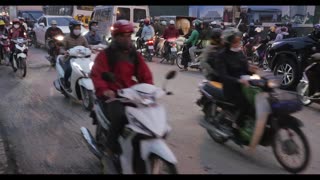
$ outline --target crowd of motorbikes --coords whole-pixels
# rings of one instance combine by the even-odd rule
[[[52,39],[48,39],[47,47],[54,50],[53,56],[48,58],[51,65],[56,68],[57,78],[53,83],[54,87],[66,97],[81,100],[85,109],[91,112],[92,123],[97,126],[94,137],[87,128],[81,126],[81,131],[92,152],[101,160],[103,167],[114,167],[114,173],[130,174],[137,173],[157,174],[162,173],[177,174],[177,159],[166,143],[165,140],[171,130],[166,118],[165,107],[157,102],[163,95],[172,95],[172,92],[166,90],[167,82],[176,76],[176,71],[171,71],[166,75],[164,84],[162,88],[147,84],[138,84],[129,88],[122,89],[117,92],[118,98],[106,101],[118,100],[126,105],[125,110],[129,121],[119,139],[123,152],[119,154],[117,159],[109,159],[105,152],[106,138],[108,134],[110,123],[102,109],[101,103],[95,96],[93,83],[89,75],[94,62],[91,55],[108,47],[101,44],[88,48],[77,46],[68,50],[72,69],[70,80],[70,92],[63,84],[65,70],[62,60],[65,55],[59,55],[59,49],[64,38],[61,34]],[[254,95],[260,92],[267,92],[270,96],[270,102],[273,113],[269,116],[263,137],[259,145],[271,146],[274,154],[279,163],[288,171],[294,173],[300,172],[306,168],[310,160],[310,146],[304,134],[300,128],[304,124],[298,119],[290,115],[301,110],[301,106],[286,108],[287,99],[296,99],[307,105],[318,101],[320,97],[308,97],[308,78],[305,72],[297,90],[301,96],[296,96],[291,93],[279,91],[279,78],[271,73],[267,73],[269,69],[268,64],[265,59],[268,47],[272,45],[272,41],[266,44],[258,44],[253,46],[251,54],[248,58],[249,62],[262,68],[265,73],[244,78],[250,78],[250,87],[245,90],[247,97],[250,101],[252,106],[245,125],[241,127],[239,136],[232,136],[232,124],[235,120],[237,109],[234,104],[225,100],[222,91],[222,84],[212,81],[203,80],[199,85],[200,96],[206,100],[201,103],[197,103],[202,109],[205,117],[198,123],[206,129],[211,138],[218,143],[222,144],[231,139],[241,146],[248,146],[254,127],[254,104],[253,99]],[[182,70],[181,63],[185,49],[184,38],[166,40],[156,35],[153,39],[143,42],[137,39],[137,48],[150,63],[154,56],[158,55],[162,58],[160,62],[166,62],[172,65],[176,64]],[[32,41],[19,38],[12,40],[15,44],[14,65],[18,69],[22,78],[26,75],[28,46],[32,45]],[[10,41],[6,36],[0,36],[1,42],[5,59],[5,63],[9,63],[10,51],[9,47]],[[187,65],[191,68],[201,70],[200,63],[201,47],[196,52],[196,61]],[[301,162],[296,165],[286,160],[291,156],[300,155],[303,149]],[[103,73],[102,78],[108,82],[115,82],[113,73]],[[320,60],[320,56],[313,56],[314,62],[304,70],[309,72]],[[302,142],[302,148],[294,141],[294,137],[298,137]],[[243,44],[249,43],[253,40],[248,38]],[[243,53],[248,54],[247,50],[243,48]],[[30,30],[29,37],[34,36]],[[157,46],[154,45],[157,40]]]

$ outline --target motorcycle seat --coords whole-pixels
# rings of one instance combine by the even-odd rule
[[[225,104],[227,104],[231,106],[233,106],[235,105],[231,102],[227,100],[226,99],[223,94],[223,84],[219,82],[213,81],[211,81],[207,83],[206,84],[203,88],[204,92],[205,91],[215,99]]]

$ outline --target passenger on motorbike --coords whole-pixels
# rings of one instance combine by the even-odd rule
[[[90,46],[91,45],[97,45],[101,43],[102,41],[101,37],[100,36],[97,32],[98,29],[97,28],[98,22],[96,21],[90,21],[89,24],[89,31],[85,36],[85,37],[87,40]]]
[[[54,57],[54,51],[56,50],[56,46],[55,42],[54,37],[58,35],[64,35],[62,31],[58,26],[57,28],[57,24],[56,20],[52,20],[51,23],[51,27],[48,28],[45,34],[45,38],[46,42],[48,42],[49,49],[48,50],[48,55],[50,55],[46,58]],[[53,41],[50,41],[51,40]],[[58,55],[58,52],[57,53]]]
[[[126,20],[118,20],[113,25],[114,29],[112,32],[112,42],[108,48],[97,55],[91,72],[91,76],[96,92],[95,92],[98,99],[102,101],[107,99],[116,97],[116,91],[123,88],[127,88],[137,83],[144,83],[153,84],[153,80],[151,72],[140,53],[137,52],[131,41],[131,35],[134,31],[133,24]],[[109,132],[107,141],[110,149],[108,150],[110,154],[116,153],[116,154],[121,152],[120,146],[117,140],[127,121],[124,110],[124,105],[118,101],[114,101],[107,104],[102,104],[107,116],[111,122],[111,127]],[[113,72],[117,83],[107,82],[101,77],[103,72]],[[132,79],[133,76],[138,80],[136,81]]]
[[[5,24],[5,28],[9,33],[9,29],[12,28],[12,25],[11,25],[9,20],[4,20]]]
[[[164,44],[164,58],[169,52],[169,47],[170,49],[169,44],[170,42],[176,40],[179,36],[179,32],[177,28],[175,26],[175,22],[174,20],[170,20],[169,25],[165,30],[163,36],[164,39],[166,40]]]
[[[5,24],[3,20],[0,20],[0,36],[8,36],[8,32],[5,27]],[[0,60],[3,60],[4,58],[3,52],[2,48],[3,48],[1,44],[0,45]]]
[[[69,23],[70,34],[65,37],[63,41],[63,45],[64,49],[61,48],[61,52],[65,51],[64,52],[65,56],[63,61],[65,65],[66,68],[64,78],[64,85],[66,88],[70,88],[70,84],[69,79],[71,75],[72,71],[71,63],[70,62],[70,58],[67,51],[68,50],[76,46],[83,46],[87,48],[89,48],[88,42],[87,41],[85,37],[81,35],[81,23],[78,21],[77,21],[74,20]],[[69,89],[68,89],[69,91],[71,90]]]
[[[25,18],[21,17],[17,18],[21,21],[20,22],[25,30],[27,31],[28,27],[25,21]]]
[[[223,92],[226,100],[233,102],[239,108],[240,112],[235,124],[233,126],[235,130],[234,135],[238,136],[239,132],[238,129],[242,126],[245,116],[248,112],[249,107],[249,103],[242,91],[243,86],[248,88],[249,82],[245,79],[241,79],[241,75],[249,75],[257,71],[257,67],[253,66],[249,66],[245,57],[241,51],[241,39],[242,35],[236,28],[231,28],[224,31],[223,34],[224,39],[225,49],[218,54],[215,66],[223,84]],[[249,150],[250,152],[254,152],[256,146],[259,142],[263,134],[265,126],[268,116],[271,112],[271,108],[267,99],[268,93],[259,93],[255,98],[255,106],[256,114],[255,129],[250,143]]]
[[[216,29],[212,29],[210,33],[210,45],[209,45],[206,47],[201,55],[200,60],[200,65],[202,69],[202,71],[205,77],[210,81],[216,81],[220,82],[217,71],[216,72],[215,65],[216,57],[219,51],[224,47],[223,45],[222,34],[222,30],[219,28],[214,28]]]
[[[143,40],[141,38],[142,32],[144,25],[144,19],[141,19],[139,22],[139,29],[136,34],[136,37],[138,37],[137,40],[136,44],[137,48],[138,49],[139,49],[143,46],[142,45]]]
[[[8,39],[15,39],[20,37],[21,38],[27,38],[27,33],[25,29],[20,22],[18,18],[14,18],[12,22],[13,24],[13,26],[10,30],[9,28]],[[13,57],[15,50],[15,46],[14,42],[11,42],[10,45],[11,54],[10,58],[10,62],[15,73],[17,70],[14,66],[13,61]]]

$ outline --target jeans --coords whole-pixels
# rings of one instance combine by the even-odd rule
[[[125,110],[124,106],[121,102],[117,101],[113,101],[113,102],[107,104],[103,102],[103,108],[105,112],[106,117],[110,120],[111,124],[109,130],[107,138],[107,143],[112,152],[117,154],[121,153],[121,149],[119,143],[118,144],[118,139],[121,133],[125,126],[128,122],[127,118],[125,114]]]
[[[70,86],[70,84],[68,79],[70,78],[72,71],[72,69],[70,59],[69,59],[65,62],[64,67],[65,65],[65,73],[64,78],[65,84],[67,87],[68,89]],[[70,58],[68,57],[67,57],[65,58]]]
[[[191,62],[195,62],[195,52],[197,48],[196,46],[193,46],[189,48],[189,55],[190,53]]]

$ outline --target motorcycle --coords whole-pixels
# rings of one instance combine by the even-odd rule
[[[152,57],[154,56],[154,43],[153,39],[150,39],[143,43],[142,47],[137,51],[141,52],[144,57],[150,62],[152,61]]]
[[[172,128],[168,124],[164,107],[156,101],[165,94],[172,95],[172,92],[167,92],[165,86],[168,80],[174,78],[176,71],[172,71],[167,74],[165,83],[162,89],[152,85],[143,83],[137,84],[129,88],[122,89],[117,91],[118,98],[109,99],[103,103],[107,103],[118,100],[125,105],[125,111],[128,122],[118,140],[122,149],[122,153],[112,158],[104,151],[107,145],[106,140],[110,126],[110,122],[106,116],[101,105],[103,102],[96,100],[92,114],[93,122],[96,126],[95,139],[86,127],[81,127],[81,131],[90,149],[102,162],[103,165],[107,160],[112,161],[109,168],[114,169],[115,173],[128,174],[160,174],[162,170],[167,171],[168,174],[177,174],[176,163],[177,165],[177,160],[175,156],[168,146],[166,145],[165,140]],[[110,82],[115,82],[114,76],[111,72],[101,74],[104,80]]]
[[[35,38],[35,34],[33,30],[31,29],[33,28],[28,27],[27,32],[27,37],[29,38],[28,45],[29,47],[33,45],[31,44],[36,44],[34,42]]]
[[[302,105],[299,101],[297,96],[287,92],[283,92],[278,89],[281,79],[270,74],[261,76],[257,75],[250,76],[250,87],[243,87],[243,92],[250,104],[249,112],[244,122],[236,134],[234,132],[234,128],[232,125],[235,121],[239,113],[236,106],[230,102],[226,101],[223,95],[222,84],[217,82],[204,80],[199,84],[199,90],[202,97],[197,102],[204,113],[204,119],[200,120],[199,124],[206,129],[211,138],[218,143],[222,144],[230,139],[240,146],[249,146],[253,134],[255,122],[255,109],[254,103],[255,95],[260,92],[264,92],[269,94],[268,100],[271,106],[272,112],[269,116],[265,128],[264,132],[259,145],[266,146],[272,146],[273,152],[278,162],[288,171],[292,173],[297,173],[303,171],[309,163],[310,159],[310,146],[306,137],[300,127],[303,126],[302,122],[289,114],[302,110]],[[299,162],[295,165],[291,161],[297,154],[302,156]],[[295,138],[299,138],[302,142],[301,147],[296,143]],[[286,137],[280,136],[282,135],[286,135]]]
[[[10,56],[11,52],[10,47],[10,41],[7,36],[2,35],[1,37],[0,35],[0,43],[2,47],[2,52],[4,59],[6,65],[9,66],[10,62]]]
[[[176,61],[178,55],[177,52],[177,44],[175,40],[173,39],[168,39],[170,40],[165,40],[162,54],[163,56],[162,60],[159,62],[161,63],[166,60],[166,61],[171,63],[171,66],[172,64],[173,66]],[[166,52],[167,51],[169,52]]]
[[[13,55],[13,67],[17,69],[18,73],[21,78],[25,77],[27,72],[27,60],[28,48],[27,43],[28,45],[28,39],[22,38],[16,38],[10,40],[15,43],[15,49]]]
[[[317,103],[320,103],[320,96],[315,94],[316,95],[310,95],[309,92],[309,84],[310,80],[307,74],[309,72],[316,71],[315,67],[319,65],[320,61],[320,53],[315,53],[317,54],[312,55],[310,59],[312,62],[304,71],[303,73],[303,77],[302,78],[297,86],[297,93],[299,94],[300,100],[306,107],[314,102]],[[319,92],[320,90],[320,89],[315,89],[315,92]]]
[[[94,88],[93,83],[89,76],[92,67],[94,62],[91,59],[91,50],[82,46],[77,46],[68,50],[72,71],[70,78],[70,90],[67,89],[64,84],[65,66],[61,59],[67,58],[63,55],[59,55],[56,60],[56,64],[57,78],[53,83],[56,89],[63,94],[66,98],[70,97],[77,100],[82,100],[82,104],[86,110],[91,110],[93,106],[93,96]]]
[[[46,57],[49,62],[50,62],[51,66],[53,66],[54,68],[56,61],[56,57],[58,56],[60,49],[61,46],[63,46],[62,41],[64,40],[64,36],[62,35],[57,35],[52,38],[54,39],[49,38],[47,41],[48,49],[52,49],[53,56],[50,56],[50,55]]]
[[[203,50],[204,49],[197,49],[195,53],[195,61],[194,63],[190,62],[188,64],[188,68],[195,69],[197,69],[201,71],[200,62],[200,56]],[[183,49],[177,53],[177,66],[181,69],[185,68],[184,67],[182,64],[182,61],[184,57],[183,58],[183,53],[187,53],[183,51],[189,51],[186,49],[184,49],[188,47],[186,45],[182,45],[181,49]]]

